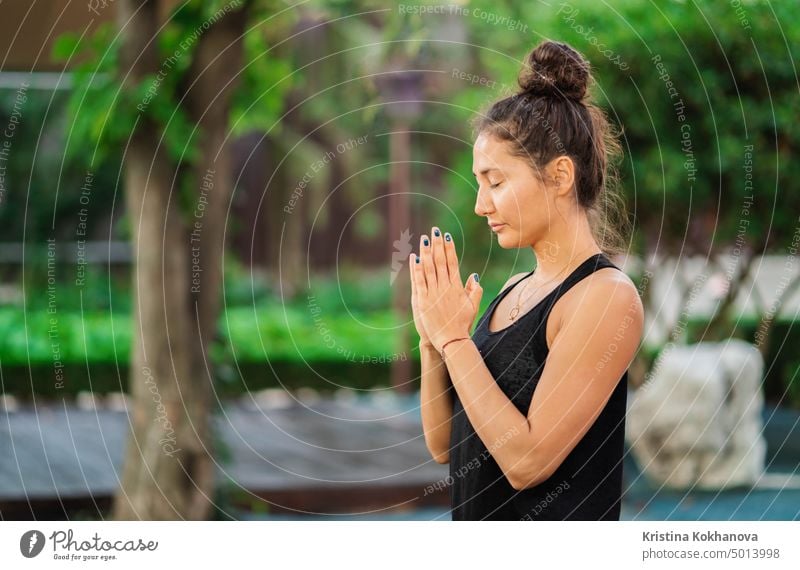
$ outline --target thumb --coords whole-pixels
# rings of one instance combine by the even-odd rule
[[[483,292],[483,290],[477,279],[477,274],[473,273],[467,278],[467,282],[465,289],[471,302],[476,309],[479,308]]]

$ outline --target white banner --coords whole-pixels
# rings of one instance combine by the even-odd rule
[[[800,522],[566,522],[525,524],[518,522],[313,522],[68,522],[0,522],[0,559],[3,568],[23,569],[48,568],[158,568],[187,564],[187,570],[195,567],[227,569],[257,568],[374,569],[444,568],[509,567],[576,567],[579,563],[593,568],[756,568],[800,568]]]

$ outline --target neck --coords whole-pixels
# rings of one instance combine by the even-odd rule
[[[586,214],[581,210],[562,224],[552,226],[546,235],[531,246],[537,259],[536,273],[540,279],[553,279],[577,266],[591,256],[602,251],[594,238]]]

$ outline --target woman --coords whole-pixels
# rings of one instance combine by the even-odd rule
[[[612,155],[620,149],[602,112],[586,99],[591,70],[587,61],[568,45],[547,41],[533,49],[519,78],[520,92],[495,103],[478,122],[472,165],[479,185],[475,213],[486,218],[502,248],[532,247],[537,261],[535,270],[511,277],[470,334],[483,292],[474,273],[462,287],[455,247],[451,235],[434,226],[430,236],[421,236],[420,255],[411,255],[412,307],[421,345],[421,410],[426,444],[437,463],[450,463],[449,483],[453,520],[618,520],[620,512],[627,378],[627,370],[638,347],[643,329],[643,309],[635,285],[605,254],[620,251],[621,235],[602,216],[613,202],[610,185]]]

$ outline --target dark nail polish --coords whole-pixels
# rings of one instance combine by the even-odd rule
[[[446,233],[445,236],[445,240],[448,242],[452,241],[451,240],[451,235],[448,233]]]
[[[423,243],[426,247],[427,246],[429,245],[429,241],[426,237],[423,241]]]
[[[438,237],[440,236],[440,232],[439,229],[435,229],[434,234],[437,238]]]
[[[420,259],[418,255],[416,258],[416,262],[417,264],[420,263]]]
[[[479,282],[479,277],[477,273],[475,275],[474,273],[474,278],[476,282]]]

